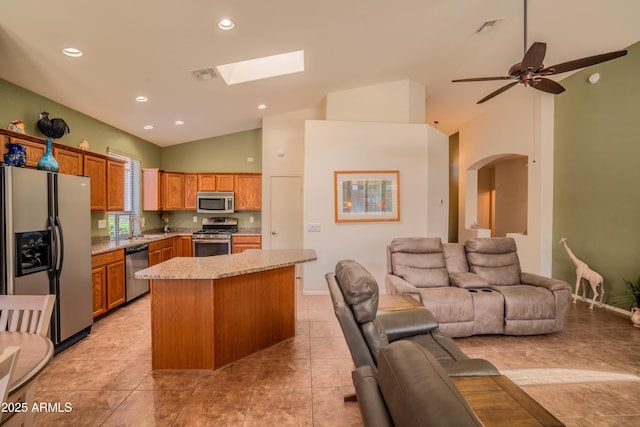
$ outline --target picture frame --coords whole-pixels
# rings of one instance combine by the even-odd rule
[[[380,171],[334,171],[334,210],[336,223],[351,222],[377,222],[400,221],[400,191],[399,170],[382,170]]]

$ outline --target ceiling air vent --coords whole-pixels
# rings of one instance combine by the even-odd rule
[[[217,75],[214,69],[212,68],[205,68],[203,69],[202,69],[191,71],[191,73],[197,81],[204,81],[211,80],[217,77]]]

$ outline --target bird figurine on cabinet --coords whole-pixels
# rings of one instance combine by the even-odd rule
[[[70,133],[70,128],[64,120],[60,118],[49,119],[49,112],[42,112],[40,115],[40,119],[37,123],[37,126],[41,133],[49,138],[56,139],[60,138],[67,133]]]

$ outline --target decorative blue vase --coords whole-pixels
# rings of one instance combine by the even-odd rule
[[[39,161],[37,165],[37,169],[42,170],[53,172],[59,172],[59,166],[52,154],[52,149],[51,147],[52,141],[49,137],[46,141],[46,150],[43,156]]]
[[[20,144],[16,143],[6,143],[5,146],[8,150],[4,155],[4,163],[11,166],[24,167],[26,163],[26,148]]]

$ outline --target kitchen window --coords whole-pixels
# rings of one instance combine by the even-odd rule
[[[125,174],[124,187],[125,209],[121,212],[109,212],[108,219],[109,234],[112,239],[121,238],[127,238],[133,235],[138,235],[141,231],[142,223],[141,210],[141,170],[140,161],[119,153],[115,153],[110,151],[108,155],[117,159],[125,161]]]

